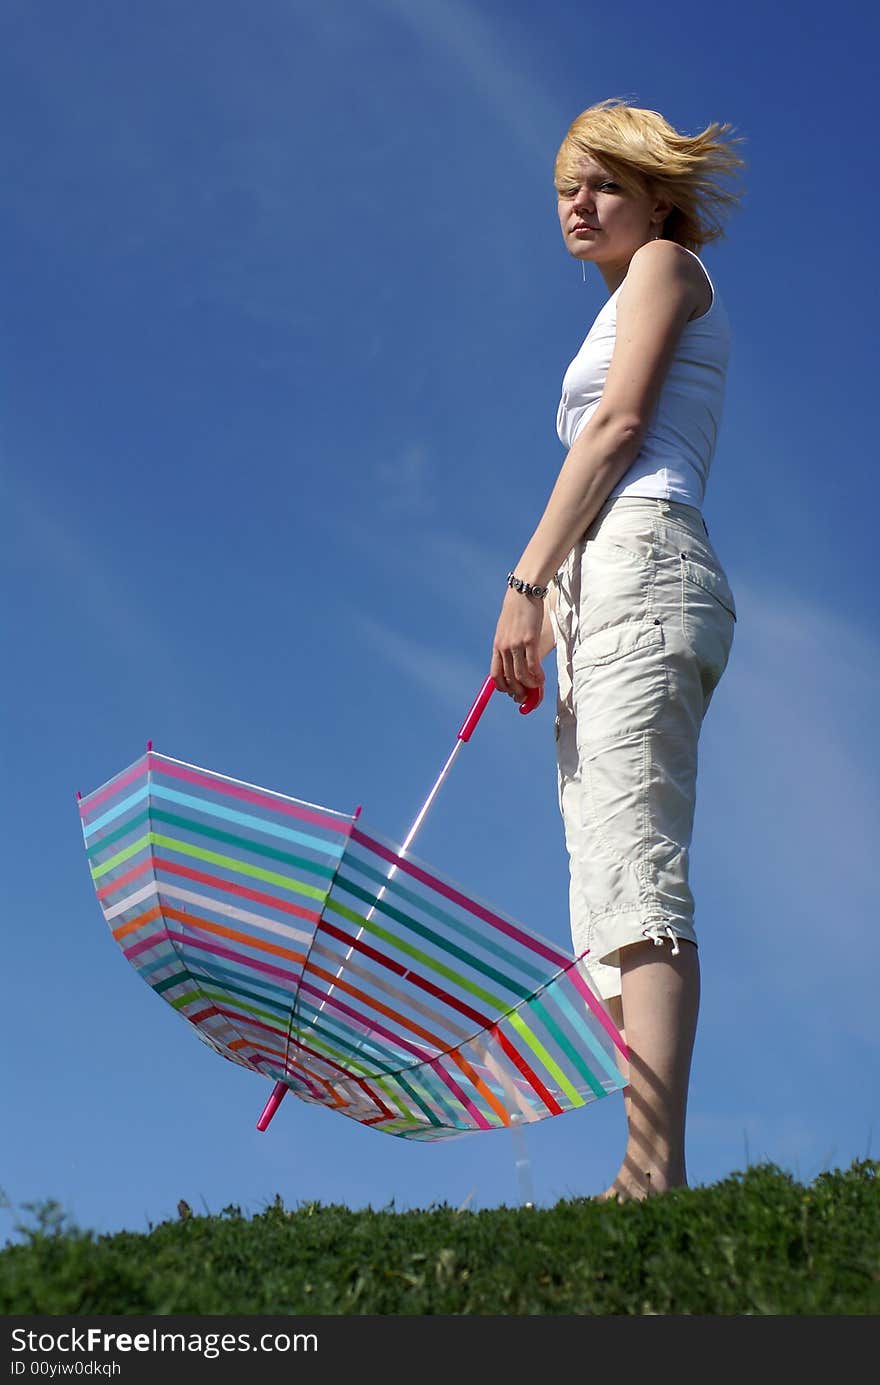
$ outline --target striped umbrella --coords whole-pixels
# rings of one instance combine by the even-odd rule
[[[530,1122],[583,1106],[625,1086],[615,1052],[628,1056],[622,1037],[591,986],[585,964],[468,893],[365,825],[359,814],[334,811],[156,753],[150,746],[137,761],[79,802],[85,844],[97,896],[113,937],[139,975],[219,1054],[272,1080],[275,1086],[257,1125],[264,1130],[286,1091],[392,1135],[426,1141]]]

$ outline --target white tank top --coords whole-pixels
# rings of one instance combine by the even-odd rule
[[[728,315],[702,262],[696,254],[713,292],[709,311],[684,326],[657,405],[638,456],[608,497],[623,495],[658,497],[701,508],[721,421],[730,348],[730,327]],[[569,449],[600,403],[616,339],[617,299],[625,279],[601,309],[581,347],[565,373],[557,418],[557,431],[561,442]]]

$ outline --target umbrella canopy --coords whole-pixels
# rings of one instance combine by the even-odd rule
[[[591,988],[584,963],[483,903],[364,825],[358,813],[337,812],[149,751],[79,803],[85,843],[97,895],[113,937],[141,977],[219,1054],[312,1101],[393,1136],[429,1140],[535,1121],[585,1105],[626,1085],[614,1053],[628,1053],[607,1009]]]

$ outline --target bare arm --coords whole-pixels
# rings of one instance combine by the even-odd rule
[[[543,620],[539,642],[538,657],[541,662],[555,646],[555,632],[551,620],[551,610],[556,613],[556,589],[552,586],[543,605]]]
[[[618,303],[615,347],[601,402],[567,454],[543,514],[515,569],[517,576],[534,585],[546,586],[638,455],[661,392],[681,331],[700,300],[704,276],[690,255],[670,241],[654,241],[634,254]],[[521,700],[528,690],[543,683],[539,654],[545,622],[541,601],[508,590],[496,631],[490,672],[499,687]]]

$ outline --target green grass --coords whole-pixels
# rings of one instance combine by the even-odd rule
[[[880,1314],[880,1161],[861,1161],[842,1171],[824,1172],[806,1186],[773,1164],[757,1165],[713,1185],[671,1192],[640,1203],[598,1204],[576,1198],[545,1209],[501,1208],[472,1212],[443,1207],[413,1212],[350,1210],[343,1206],[306,1204],[287,1210],[279,1200],[250,1218],[233,1206],[212,1217],[184,1213],[145,1232],[99,1235],[70,1226],[56,1203],[30,1207],[35,1224],[16,1228],[25,1238],[0,1249],[0,1311],[4,1314],[353,1314],[816,1315]]]

